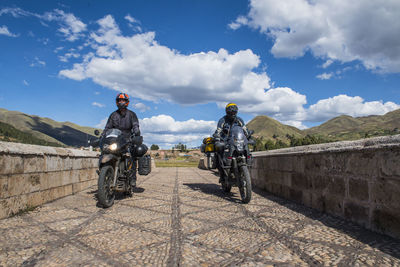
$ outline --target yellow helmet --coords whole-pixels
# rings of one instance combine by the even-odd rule
[[[226,106],[225,110],[227,115],[232,116],[232,117],[236,116],[237,112],[238,112],[238,108],[236,104],[234,103],[228,103]]]

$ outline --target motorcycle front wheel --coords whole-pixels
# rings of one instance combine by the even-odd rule
[[[100,204],[105,208],[107,208],[113,205],[115,197],[115,194],[111,187],[112,187],[114,172],[114,168],[111,166],[107,165],[101,168],[99,177],[98,182],[98,199]]]
[[[239,189],[242,201],[242,202],[246,204],[250,202],[252,193],[252,189],[251,182],[250,174],[248,170],[247,166],[241,166],[240,171],[240,176],[241,174],[240,180]]]

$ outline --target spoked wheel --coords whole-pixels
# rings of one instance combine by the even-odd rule
[[[242,202],[246,204],[250,202],[252,193],[252,189],[250,175],[247,166],[241,166],[240,174],[241,176],[239,187],[240,194],[241,196]]]
[[[229,193],[231,191],[232,185],[227,181],[227,177],[226,179],[222,184],[222,188],[224,192]]]
[[[114,170],[112,166],[107,165],[101,168],[98,183],[98,198],[99,202],[103,207],[107,208],[113,205],[115,197],[115,194],[111,187],[113,182]]]

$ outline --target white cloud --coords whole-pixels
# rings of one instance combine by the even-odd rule
[[[332,78],[333,74],[334,73],[323,73],[318,75],[315,77],[321,80],[328,80]]]
[[[86,31],[87,25],[70,13],[65,13],[63,10],[56,9],[51,12],[47,12],[39,18],[49,21],[55,21],[59,22],[60,26],[58,31],[63,34],[66,39],[71,42],[76,40],[83,36],[82,32]]]
[[[102,108],[106,106],[105,105],[97,102],[93,102],[92,105],[95,106]]]
[[[322,69],[323,67],[324,69],[328,67],[333,64],[334,61],[330,59],[326,60],[326,62],[322,65]]]
[[[108,15],[98,21],[100,27],[98,31],[91,34],[91,42],[94,53],[86,55],[85,59],[82,63],[76,64],[70,69],[61,70],[58,75],[77,80],[91,79],[99,85],[119,91],[123,89],[141,99],[151,101],[158,101],[162,99],[181,104],[194,104],[216,102],[220,105],[229,102],[236,102],[247,112],[291,112],[301,109],[306,97],[288,88],[271,88],[270,80],[265,72],[255,72],[254,69],[259,67],[260,58],[250,50],[242,50],[232,54],[225,50],[202,52],[185,55],[180,52],[159,44],[155,39],[155,33],[150,32],[128,36],[123,36],[112,16]],[[294,96],[290,99],[283,99],[288,96]]]
[[[130,16],[129,14],[125,16],[125,19],[129,22],[128,25],[133,29],[139,32],[142,32],[142,28],[139,25],[141,24],[140,21],[139,21],[131,16],[131,14]]]
[[[25,80],[23,80],[23,84],[26,86],[29,86],[29,83]]]
[[[213,121],[196,120],[192,119],[185,121],[176,121],[172,116],[162,114],[148,118],[140,119],[139,122],[141,133],[144,139],[144,143],[151,145],[152,144],[156,144],[164,148],[169,148],[180,142],[185,144],[189,147],[200,146],[201,142],[204,137],[209,136],[216,130],[217,122]],[[96,127],[103,129],[107,122],[108,118],[104,118]]]
[[[277,57],[286,57],[293,58],[302,56],[309,49],[315,56],[345,62],[360,60],[367,69],[383,72],[400,72],[400,39],[397,34],[400,30],[400,22],[398,18],[400,13],[400,1],[394,0],[384,0],[370,1],[356,0],[352,1],[342,0],[323,1],[319,0],[312,1],[306,0],[284,0],[280,1],[268,0],[250,0],[250,10],[246,17],[241,16],[234,22],[230,24],[230,28],[236,29],[241,25],[246,25],[270,36],[274,42],[271,52]]]
[[[46,66],[46,62],[41,60],[37,57],[35,57],[33,62],[30,65],[30,67],[42,67]]]
[[[131,106],[135,107],[133,108],[139,110],[140,112],[144,112],[151,109],[150,108],[150,107],[147,106],[143,103],[139,103],[141,102],[137,103],[136,103]]]
[[[4,8],[0,10],[0,17],[4,14],[9,14],[16,18],[24,16],[28,16],[35,17],[41,20],[42,25],[48,26],[44,21],[50,22],[54,21],[58,22],[60,28],[57,30],[69,41],[74,41],[85,35],[81,34],[87,29],[87,25],[80,20],[71,13],[66,13],[62,10],[56,9],[50,12],[47,12],[42,15],[24,10],[20,8]]]
[[[161,114],[163,115],[154,116],[150,118],[145,118],[139,121],[141,131],[144,138],[144,142],[148,144],[157,144],[165,148],[169,147],[180,142],[188,145],[189,146],[199,146],[203,138],[212,134],[216,129],[217,121],[212,121],[196,120],[192,119],[185,121],[176,121],[172,116]]]
[[[7,26],[4,25],[0,27],[0,35],[5,35],[11,37],[16,37],[19,35],[15,34],[14,34],[9,31]]]
[[[80,56],[80,54],[75,52],[70,52],[68,53],[67,53],[62,56],[60,56],[58,57],[60,61],[64,62],[68,62],[70,58],[79,58]]]
[[[364,99],[358,96],[353,97],[345,95],[339,95],[327,99],[323,99],[318,101],[317,103],[310,106],[307,111],[307,121],[314,121],[318,122],[326,120],[337,116],[344,115],[349,115],[355,117],[365,116],[372,115],[382,115],[386,113],[400,108],[400,105],[390,101],[383,103],[383,101],[375,101],[365,102]]]

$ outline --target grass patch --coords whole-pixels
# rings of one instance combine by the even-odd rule
[[[15,213],[12,213],[9,217],[21,216],[22,215],[35,210],[38,206],[27,206],[26,208],[22,209]]]
[[[166,161],[157,161],[156,159],[155,163],[156,167],[198,167],[198,161],[170,161],[172,160]]]

